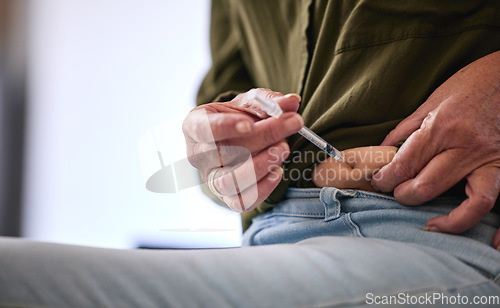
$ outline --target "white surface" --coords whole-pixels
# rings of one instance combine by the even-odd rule
[[[120,248],[146,244],[161,246],[203,247],[208,246],[233,246],[239,244],[241,230],[239,215],[219,207],[202,195],[198,186],[173,194],[157,194],[147,191],[140,167],[138,145],[141,135],[164,121],[179,128],[167,141],[173,149],[170,163],[184,154],[184,145],[180,125],[188,111],[194,106],[196,91],[210,64],[208,42],[210,1],[204,0],[177,1],[155,0],[44,0],[31,2],[30,47],[30,84],[25,189],[24,235],[37,240]]]

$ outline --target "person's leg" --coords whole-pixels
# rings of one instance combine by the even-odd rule
[[[461,270],[471,270],[487,278],[487,284],[493,287],[496,301],[500,305],[500,252],[491,247],[493,237],[500,224],[500,216],[489,213],[481,222],[465,233],[458,235],[430,232],[422,230],[428,220],[435,216],[447,214],[462,201],[456,198],[439,198],[419,207],[408,207],[400,205],[392,196],[355,190],[341,190],[331,187],[320,189],[290,189],[286,200],[270,211],[255,218],[250,229],[244,234],[244,245],[270,245],[280,243],[296,243],[308,238],[322,236],[334,236],[390,240],[391,249],[406,249],[410,246],[425,254],[445,261],[440,266],[448,266],[452,259],[462,265],[455,269],[459,274]],[[459,287],[454,291],[453,283],[446,277],[441,284],[426,283],[424,277],[427,271],[438,272],[443,269],[425,258],[420,257],[408,257],[407,269],[412,271],[406,271],[401,261],[390,258],[377,260],[386,265],[394,264],[393,269],[387,271],[379,283],[386,288],[392,287],[406,289],[406,282],[397,280],[402,277],[411,278],[424,289],[450,290],[451,294],[467,294],[481,296],[490,293],[473,287],[469,289],[458,291]],[[369,249],[358,261],[362,267],[370,263],[374,250]],[[336,247],[340,250],[344,253],[344,247]],[[353,289],[360,289],[358,285]]]
[[[40,243],[16,239],[0,238],[0,305],[15,307],[194,307],[298,307],[361,306],[390,300],[399,304],[415,301],[426,302],[436,296],[434,303],[456,304],[458,300],[486,300],[494,304],[500,300],[500,289],[496,282],[500,276],[500,253],[489,246],[494,233],[500,222],[499,216],[490,215],[470,231],[461,236],[426,232],[421,230],[427,219],[450,210],[455,203],[440,199],[439,204],[415,208],[403,207],[388,196],[329,188],[320,190],[301,190],[270,212],[256,218],[250,229],[245,234],[245,244],[274,244],[264,246],[214,250],[173,251],[116,250]],[[486,295],[497,296],[491,298],[477,297]]]
[[[491,295],[500,294],[500,289],[494,283],[456,258],[431,248],[377,239],[341,237],[319,237],[305,240],[298,243],[214,250],[176,251],[118,250],[43,243],[17,239],[0,238],[0,307],[334,307],[349,307],[377,303],[385,300],[414,301],[428,301],[431,296],[462,296],[472,300],[474,294]]]
[[[286,200],[270,211],[255,218],[243,238],[244,245],[265,245],[281,243],[294,243],[310,237],[325,236],[341,236],[375,238],[407,243],[413,243],[447,253],[472,266],[487,275],[494,277],[500,274],[500,252],[491,247],[494,235],[500,226],[500,216],[491,213],[484,217],[480,223],[461,235],[456,235],[432,232],[422,230],[428,220],[439,215],[446,215],[462,201],[456,198],[438,198],[421,206],[409,207],[401,205],[392,196],[356,190],[342,190],[331,187],[320,189],[290,189]]]

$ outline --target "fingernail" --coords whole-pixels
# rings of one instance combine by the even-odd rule
[[[435,226],[426,226],[421,230],[425,231],[436,232],[440,232],[440,230]]]
[[[283,97],[288,98],[294,98],[298,100],[300,103],[301,99],[301,96],[295,93],[289,93],[291,94],[287,94]]]
[[[304,125],[304,123],[302,117],[299,115],[297,114],[293,116],[287,119],[286,118],[285,125],[286,129],[290,131],[297,131],[301,129]]]
[[[283,173],[283,168],[279,166],[275,168],[274,167],[273,171],[279,178]]]
[[[290,148],[287,142],[284,141],[280,143],[279,146],[280,147],[282,148],[283,152],[287,152],[291,149]]]
[[[237,123],[235,127],[238,132],[244,134],[242,133],[247,133],[251,132],[252,128],[251,124],[247,121],[241,121]]]

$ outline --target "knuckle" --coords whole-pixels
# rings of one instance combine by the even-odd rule
[[[264,131],[262,135],[262,140],[267,144],[272,144],[281,139],[278,131],[273,129],[269,129],[269,130]]]
[[[187,158],[191,165],[196,168],[200,170],[203,170],[204,162],[206,160],[206,156],[204,152],[203,151],[203,145],[198,143],[195,144],[194,143],[190,149],[188,149]]]
[[[239,213],[243,212],[243,208],[238,197],[237,196],[235,197],[224,197],[224,201],[229,208]]]
[[[423,120],[420,126],[420,128],[424,130],[429,129],[432,127],[435,121],[436,117],[436,113],[434,111],[430,111]]]
[[[202,166],[199,162],[199,161],[196,156],[192,155],[189,155],[187,158],[187,159],[192,166],[201,171],[202,171]]]
[[[254,167],[255,175],[259,178],[263,177],[264,175],[269,173],[273,171],[277,166],[281,165],[282,160],[281,162],[280,157],[275,159],[268,155],[265,157],[257,159],[254,160]]]
[[[475,197],[476,201],[474,202],[475,210],[478,212],[483,213],[487,213],[492,209],[495,204],[497,198],[487,193],[483,193]]]
[[[413,140],[410,141],[414,143],[426,144],[432,141],[433,135],[435,139],[436,137],[432,127],[428,126],[423,126],[419,128],[409,137]]]
[[[205,131],[205,134],[212,136],[214,135],[214,132],[216,132],[220,130],[223,130],[226,123],[225,118],[221,116],[217,116],[210,121],[210,131]]]
[[[215,179],[214,178],[214,183],[213,183],[216,189],[223,195],[232,195],[236,194],[236,188],[233,182],[230,174],[226,174],[222,176]]]
[[[272,168],[268,161],[266,160],[254,160],[254,169],[256,177],[261,177],[263,174],[267,174]]]
[[[394,164],[393,174],[398,181],[405,181],[409,179],[413,178],[414,175],[410,169],[403,162],[399,161],[395,161]]]
[[[435,197],[435,193],[434,186],[430,183],[423,182],[419,181],[417,181],[413,187],[413,191],[416,197],[420,200],[422,200],[427,201],[432,199]]]
[[[287,143],[285,142],[279,143],[281,144],[271,146],[267,149],[265,157],[266,161],[276,164],[280,164],[285,160],[289,153],[290,149]]]
[[[269,89],[263,89],[266,91],[264,95],[266,97],[264,98],[270,99],[274,98],[278,96],[282,96],[284,95],[280,92],[276,92]]]
[[[421,138],[427,139],[431,138],[436,139],[449,138],[450,134],[453,136],[456,132],[461,130],[461,123],[459,122],[453,117],[442,111],[438,111],[434,110],[434,111],[429,112],[427,116],[425,117],[419,130],[420,134],[422,135]]]
[[[220,165],[218,151],[211,146],[207,144],[197,143],[193,148],[193,152],[187,157],[189,161],[193,166],[202,171],[208,171]]]
[[[248,187],[249,183],[256,183],[257,179],[256,168],[256,164],[254,160],[255,159],[251,159],[249,160],[248,160],[243,163],[236,166],[234,174],[235,174],[235,178],[234,179],[238,186],[237,186],[240,190],[240,191],[245,189]]]
[[[455,234],[459,234],[465,231],[466,231],[466,229],[462,224],[458,223],[452,223],[448,228],[446,231],[448,233]]]
[[[224,165],[228,165],[233,164],[244,161],[250,156],[250,152],[246,147],[240,146],[235,146],[223,145],[220,142],[219,146],[219,150],[221,163]]]
[[[189,113],[184,120],[182,124],[182,131],[183,133],[186,137],[186,139],[189,138],[193,140],[199,140],[203,138],[203,137],[200,133],[200,128],[202,125],[196,115],[200,112],[196,109],[193,110],[189,112]]]

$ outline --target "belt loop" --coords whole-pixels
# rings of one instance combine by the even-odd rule
[[[324,187],[320,193],[320,199],[324,206],[325,210],[325,221],[329,221],[338,218],[340,215],[340,202],[337,197],[337,195],[340,191],[339,189],[332,187]]]

